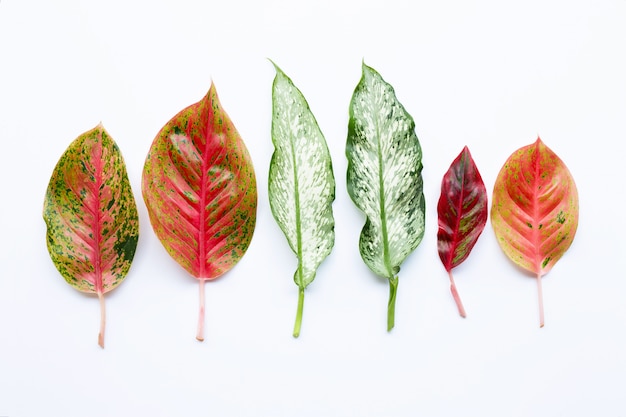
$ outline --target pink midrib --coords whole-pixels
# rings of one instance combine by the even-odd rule
[[[541,252],[541,245],[539,233],[540,216],[538,204],[539,192],[538,188],[540,175],[540,154],[539,143],[535,143],[535,149],[536,157],[534,165],[534,180],[532,185],[533,189],[532,193],[533,197],[532,232],[532,242],[534,249],[534,254],[533,252],[534,260],[535,272],[540,274],[542,261]]]
[[[206,178],[208,170],[208,154],[211,135],[211,129],[213,121],[213,110],[209,107],[208,121],[205,128],[204,136],[205,140],[204,147],[202,154],[202,166],[200,176],[200,183],[199,215],[198,236],[198,278],[203,279],[208,278],[206,271],[206,214],[207,179]]]
[[[93,226],[94,238],[95,243],[93,249],[94,271],[95,277],[94,282],[96,293],[99,295],[104,293],[102,274],[102,268],[101,247],[102,243],[101,230],[101,218],[100,195],[99,195],[102,182],[102,172],[103,168],[102,157],[102,138],[100,137],[94,149],[93,157],[95,172],[94,171],[95,183],[94,190],[92,190],[94,194],[94,205],[93,209],[94,215],[94,222]]]
[[[460,189],[459,198],[457,201],[457,213],[454,231],[453,232],[453,237],[454,249],[448,253],[448,258],[447,263],[448,273],[453,268],[453,264],[454,256],[458,248],[459,241],[458,240],[460,224],[462,214],[465,186],[465,181],[466,167],[467,166],[463,165],[462,174],[462,178],[460,182]],[[464,162],[467,163],[467,161]]]

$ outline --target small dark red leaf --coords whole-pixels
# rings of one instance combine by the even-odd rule
[[[487,192],[480,174],[472,158],[467,145],[453,162],[442,180],[441,193],[438,205],[438,250],[441,261],[449,274],[452,292],[461,316],[465,318],[465,312],[457,291],[451,271],[455,267],[465,260],[482,232],[486,223],[488,213],[487,204]]]

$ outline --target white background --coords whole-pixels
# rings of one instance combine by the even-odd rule
[[[0,170],[0,416],[590,416],[626,416],[626,275],[624,271],[624,168],[626,128],[626,1],[422,1],[316,0],[98,2],[0,0]],[[144,159],[155,134],[176,112],[202,98],[212,83],[251,152],[258,177],[258,225],[248,253],[232,271],[207,286],[206,341],[196,342],[197,284],[166,253],[151,229],[139,187]],[[535,280],[509,262],[498,247],[489,222],[469,259],[454,272],[469,317],[459,318],[436,249],[436,209],[441,177],[465,144],[469,146],[490,194],[502,163],[515,149],[534,142],[538,135],[566,162],[577,183],[580,196],[580,224],[572,247],[544,279],[546,327],[539,329]],[[345,147],[350,97],[360,77],[362,60],[382,73],[413,118],[423,151],[427,233],[418,249],[405,262],[400,273],[395,330],[386,333],[387,282],[374,276],[361,261],[356,242],[364,220],[347,196]],[[41,212],[46,186],[58,158],[73,139],[102,122],[123,152],[139,209],[141,233],[134,263],[124,283],[107,296],[108,319],[105,350],[97,346],[98,299],[78,292],[64,282],[47,255]],[[304,93],[330,146],[336,179],[336,246],[307,290],[301,338],[291,337],[298,290],[291,279],[297,263],[269,210],[267,176],[272,147],[270,138],[272,66],[266,58],[274,60]]]

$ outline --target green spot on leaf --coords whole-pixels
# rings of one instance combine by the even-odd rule
[[[126,240],[119,240],[115,243],[114,247],[114,251],[122,258],[130,262],[133,259],[137,244],[138,240],[138,234],[134,234],[132,235],[127,235]]]

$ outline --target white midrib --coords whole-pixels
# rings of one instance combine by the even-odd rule
[[[390,259],[386,216],[385,203],[385,196],[384,175],[385,167],[382,149],[380,129],[378,119],[376,119],[375,126],[377,146],[378,162],[379,196],[379,206],[381,221],[381,227],[383,243],[383,258],[389,279],[393,279],[393,270]]]
[[[303,284],[302,257],[303,259],[302,248],[302,241],[301,218],[300,202],[299,183],[297,160],[295,141],[296,138],[292,136],[290,128],[289,130],[290,134],[289,140],[293,170],[294,192],[294,196],[296,231],[298,266],[297,275],[298,273],[298,284],[301,289]],[[288,114],[287,120],[290,120],[290,114]]]

